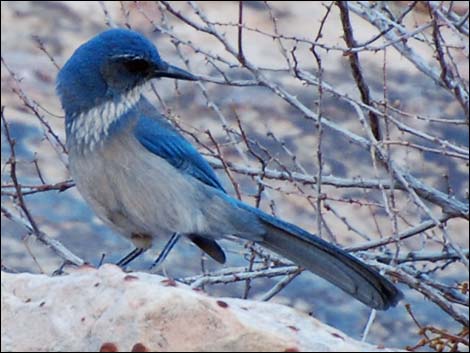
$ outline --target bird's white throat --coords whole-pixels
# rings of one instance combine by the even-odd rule
[[[89,110],[74,117],[67,125],[68,135],[67,140],[74,140],[74,146],[79,145],[81,150],[86,151],[91,151],[96,147],[105,141],[115,127],[117,128],[122,120],[127,120],[131,117],[126,116],[129,111],[137,104],[140,99],[143,88],[142,86],[137,86],[121,96],[120,99],[109,100]]]

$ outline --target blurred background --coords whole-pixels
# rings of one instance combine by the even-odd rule
[[[468,331],[462,335],[462,317],[468,321],[468,141],[468,2],[366,2],[349,2],[349,19],[357,50],[350,51],[345,40],[345,11],[333,2],[195,2],[5,2],[1,3],[2,199],[1,239],[2,269],[52,274],[64,261],[34,237],[25,208],[40,230],[89,263],[115,262],[132,248],[131,244],[101,223],[76,190],[67,169],[63,112],[55,92],[56,73],[78,46],[109,26],[128,27],[141,32],[155,43],[164,59],[203,77],[200,83],[156,81],[144,93],[213,164],[229,193],[344,247],[362,247],[357,255],[392,276],[406,297],[396,308],[378,313],[366,341],[401,348],[426,340],[417,350],[433,350],[438,342],[448,349],[455,343],[438,332],[444,329],[468,341]],[[304,271],[298,276],[281,272],[279,276],[203,286],[212,295],[261,299],[282,279],[291,282],[270,300],[293,306],[359,339],[369,318],[371,310],[313,274]],[[202,256],[200,250],[184,240],[179,242],[160,270],[167,276],[191,283],[191,277],[223,271],[224,267]],[[435,201],[395,185],[397,175],[380,166],[371,149],[359,141],[371,141],[373,119],[367,106],[376,109],[381,135],[378,145],[403,173],[410,173],[446,202]],[[270,266],[269,255],[250,244],[225,239],[222,244],[229,258],[224,268]],[[160,243],[128,267],[133,270],[146,270],[164,244]],[[358,52],[359,70],[371,97],[365,102],[350,60]],[[12,147],[5,133],[5,123],[14,142],[16,184],[12,175]],[[397,243],[366,246],[387,236],[402,240]],[[420,327],[435,327],[438,333],[420,334]],[[320,190],[314,182],[320,171],[325,177]],[[461,213],[447,207],[455,204],[461,207]],[[20,186],[24,202],[19,198],[16,186]],[[434,292],[442,301],[428,299]],[[400,239],[408,230],[413,236]],[[442,220],[438,227],[433,219]]]

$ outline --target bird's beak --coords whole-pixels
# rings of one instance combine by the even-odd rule
[[[198,78],[192,74],[182,69],[162,61],[156,68],[153,72],[152,77],[165,77],[183,80],[187,80],[194,81],[198,80]]]

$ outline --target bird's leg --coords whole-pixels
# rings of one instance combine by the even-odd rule
[[[146,251],[146,249],[142,248],[136,248],[119,260],[116,264],[118,266],[122,268],[123,268],[129,264],[132,261]]]
[[[181,235],[181,234],[176,232],[172,234],[172,235],[168,242],[167,242],[165,246],[156,259],[149,268],[150,270],[156,267],[159,267],[164,261],[172,249],[179,239]]]
[[[75,265],[68,260],[65,260],[58,269],[55,270],[52,274],[52,276],[57,276],[64,275],[65,273],[64,268],[69,265]]]

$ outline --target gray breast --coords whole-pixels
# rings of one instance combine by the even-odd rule
[[[101,219],[129,238],[135,233],[140,233],[168,237],[175,231],[184,234],[198,234],[214,238],[232,234],[259,241],[264,231],[254,215],[231,204],[222,193],[179,171],[164,160],[145,149],[130,131],[125,130],[107,139],[105,144],[91,152],[77,153],[70,153],[70,166],[79,190]]]

